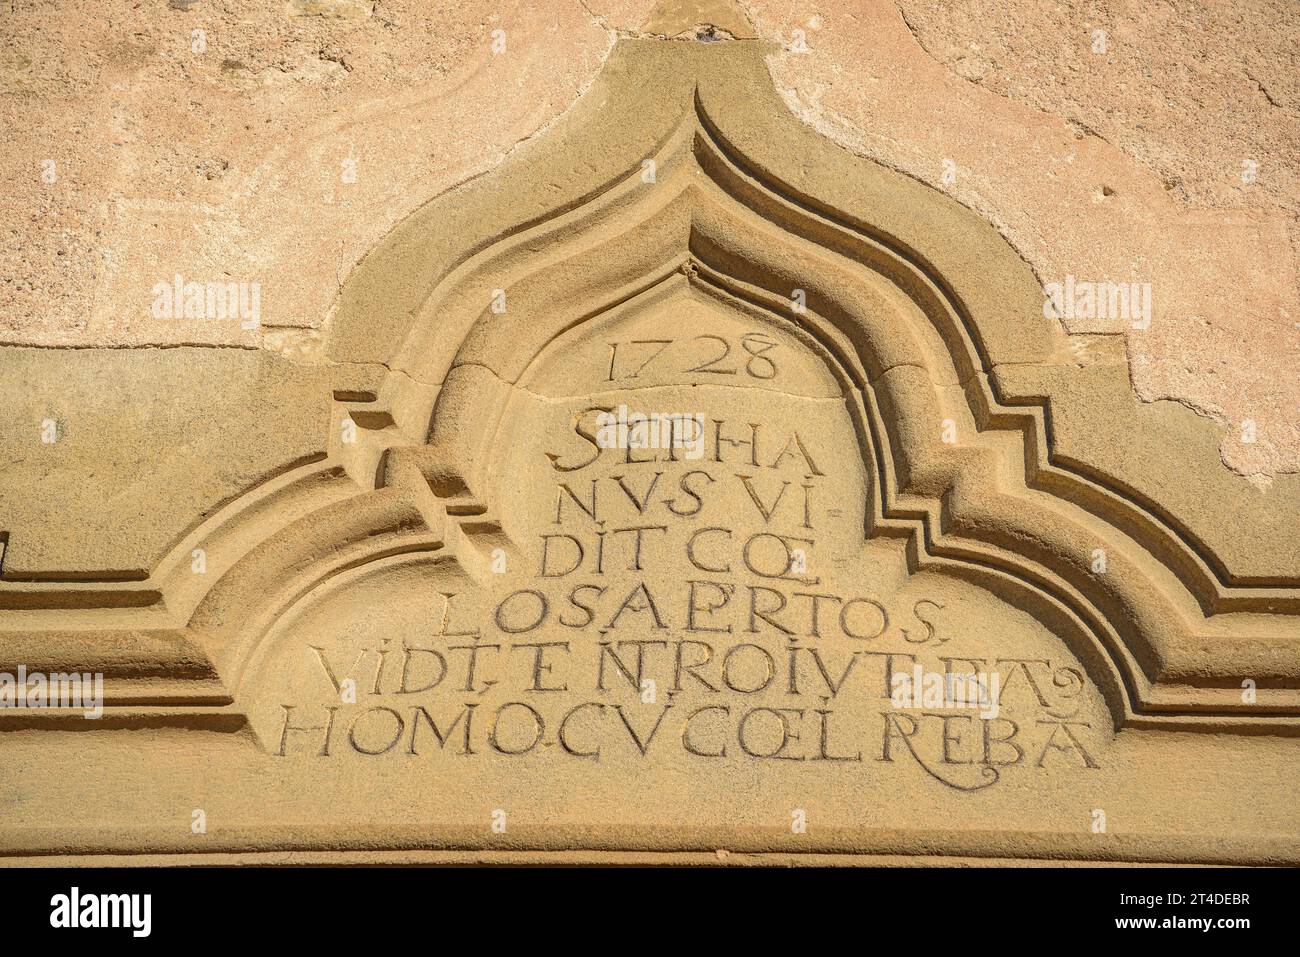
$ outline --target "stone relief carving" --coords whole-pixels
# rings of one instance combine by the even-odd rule
[[[266,819],[245,806],[243,823],[266,842],[313,847],[325,828],[284,834],[287,793],[306,788],[364,830],[366,795],[406,793],[431,776],[448,783],[421,813],[443,827],[400,846],[475,846],[452,792],[496,800],[521,773],[557,799],[598,787],[610,826],[592,832],[543,801],[530,849],[641,847],[650,824],[672,833],[667,851],[747,841],[757,850],[786,847],[757,824],[738,839],[723,818],[624,818],[617,809],[646,786],[696,806],[719,802],[724,779],[751,824],[761,794],[794,807],[800,793],[824,795],[824,852],[932,851],[954,805],[1002,792],[1010,808],[1041,798],[1083,816],[1099,791],[1124,804],[1143,761],[1213,738],[1222,762],[1285,768],[1300,713],[1300,575],[1292,542],[1252,551],[1249,537],[1186,508],[1187,491],[1154,499],[1150,483],[1177,479],[1157,463],[1140,484],[1122,446],[1160,431],[1158,421],[1080,423],[1122,403],[1128,387],[1117,368],[1072,380],[1060,329],[1041,318],[1041,288],[989,226],[942,196],[819,140],[783,113],[764,80],[761,42],[696,45],[624,41],[580,109],[513,163],[430,204],[375,250],[344,288],[330,326],[328,450],[248,490],[190,529],[143,581],[15,581],[4,586],[8,654],[89,663],[105,672],[108,728],[158,727],[221,736],[280,811]],[[1145,821],[1129,845],[1091,845],[1056,819],[1036,818],[1010,846],[970,836],[956,853],[1197,860],[1208,839],[1167,834]],[[0,716],[12,728],[76,729],[75,718]],[[865,825],[860,808],[896,803],[888,836]],[[1219,859],[1250,859],[1249,826],[1219,846]],[[1001,806],[983,803],[970,811],[987,826]],[[276,410],[262,409],[254,426],[274,433]],[[1277,854],[1300,855],[1295,827]]]

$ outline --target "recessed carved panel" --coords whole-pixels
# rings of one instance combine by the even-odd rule
[[[412,775],[472,772],[502,790],[524,760],[538,788],[630,787],[640,774],[723,780],[747,774],[776,788],[795,774],[811,789],[872,797],[900,785],[974,791],[1000,783],[1026,790],[1097,768],[1114,728],[1104,700],[1066,644],[1032,615],[949,570],[912,571],[904,539],[868,533],[874,458],[832,360],[795,326],[698,293],[680,276],[551,343],[511,391],[490,453],[487,494],[495,521],[465,522],[467,533],[448,557],[398,556],[339,574],[280,620],[242,685],[263,747],[286,759],[403,766]]]

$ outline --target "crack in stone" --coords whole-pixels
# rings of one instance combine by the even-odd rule
[[[272,355],[280,355],[270,350],[264,350],[260,344],[221,342],[200,342],[183,341],[171,343],[78,343],[62,344],[40,343],[0,343],[0,349],[32,349],[78,351],[101,350],[127,351],[134,350],[161,350],[185,348],[208,349],[225,349],[258,352],[265,351]]]
[[[1247,70],[1245,74],[1248,79],[1253,82],[1266,99],[1270,105],[1277,108],[1281,108],[1282,104],[1276,100],[1264,84],[1251,73]]]

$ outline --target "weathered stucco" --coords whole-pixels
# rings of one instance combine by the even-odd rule
[[[410,0],[299,0],[271,5],[175,0],[163,8],[111,0],[86,7],[39,1],[13,6],[0,19],[0,106],[8,136],[0,165],[10,186],[0,204],[7,241],[0,253],[0,342],[45,346],[207,344],[272,349],[303,363],[320,361],[320,335],[343,281],[370,247],[426,201],[487,170],[570,108],[595,77],[617,36],[658,34],[650,2],[444,3],[435,13]],[[1143,331],[1112,322],[1066,319],[1070,333],[1124,336],[1135,390],[1142,399],[1179,401],[1223,425],[1222,460],[1264,490],[1275,473],[1300,470],[1300,342],[1296,260],[1300,123],[1295,62],[1300,14],[1290,3],[1057,3],[987,0],[946,3],[782,2],[742,4],[748,23],[726,4],[705,5],[706,41],[755,34],[784,45],[769,61],[773,82],[794,114],[845,146],[943,190],[994,223],[1043,282],[1124,280],[1152,284],[1153,322]],[[153,318],[151,289],[179,274],[187,280],[261,283],[261,325]],[[1085,335],[1069,345],[1081,365],[1115,349]]]

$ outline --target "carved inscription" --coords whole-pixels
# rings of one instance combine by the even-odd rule
[[[701,775],[722,763],[824,763],[858,775],[886,775],[911,766],[948,788],[974,792],[1013,774],[1085,773],[1097,767],[1105,738],[1098,695],[1064,645],[1023,612],[959,579],[908,570],[904,542],[863,540],[870,473],[845,400],[769,391],[797,345],[763,330],[680,336],[655,335],[631,329],[585,343],[585,395],[548,401],[521,390],[500,459],[504,546],[480,545],[492,568],[483,581],[441,571],[425,577],[418,617],[394,611],[392,625],[362,622],[319,640],[309,630],[331,620],[323,611],[284,648],[298,676],[267,723],[267,746],[278,756],[399,761],[539,759],[566,762],[695,762]],[[413,584],[396,573],[374,587],[381,618]],[[764,380],[769,392],[743,387],[746,379]]]

